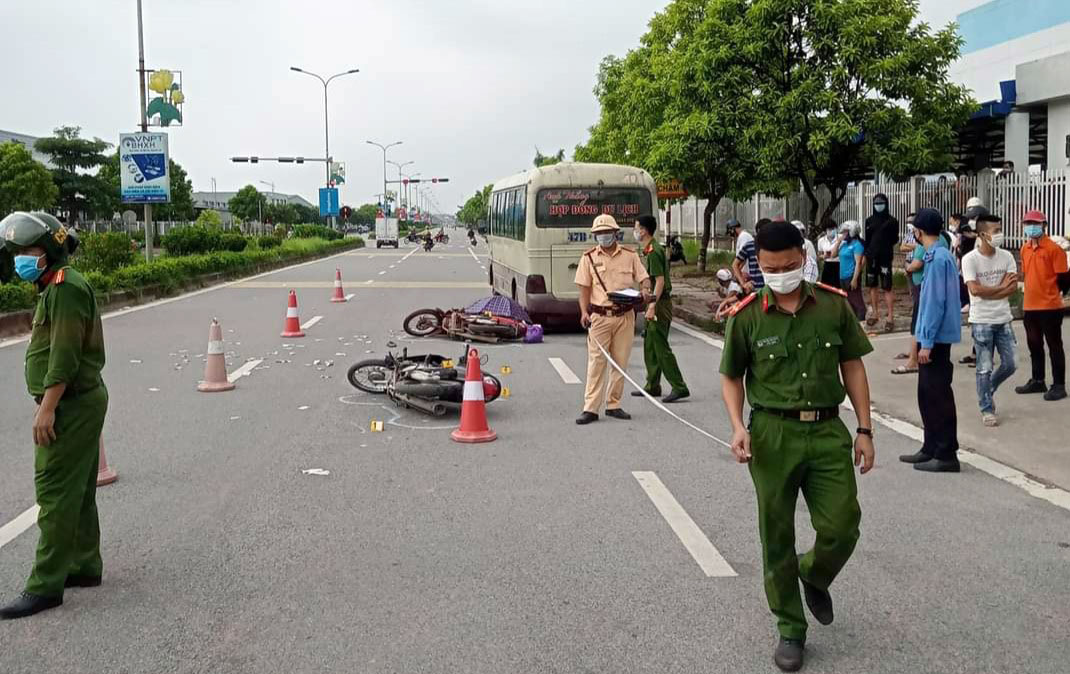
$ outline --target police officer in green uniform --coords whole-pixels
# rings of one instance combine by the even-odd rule
[[[66,264],[71,247],[68,230],[50,214],[15,212],[0,222],[0,234],[7,250],[14,254],[15,272],[21,279],[38,284],[39,296],[25,360],[25,374],[28,391],[38,404],[32,429],[35,446],[35,484],[40,536],[35,563],[24,592],[11,604],[0,609],[0,619],[19,619],[61,605],[65,587],[94,587],[101,584],[102,566],[99,544],[100,533],[95,499],[99,441],[108,403],[108,393],[100,375],[105,359],[101,320],[92,289],[81,274]]]
[[[644,334],[644,354],[647,373],[646,393],[660,397],[662,375],[669,383],[672,389],[662,402],[670,403],[687,398],[690,394],[668,341],[672,315],[671,284],[668,261],[663,247],[654,237],[658,221],[652,216],[641,216],[636,222],[634,230],[635,238],[645,256],[647,271],[654,285],[655,302],[648,307],[646,313],[646,326]],[[634,391],[632,396],[643,396],[642,392]]]
[[[765,226],[755,238],[766,287],[738,304],[728,322],[720,369],[723,395],[733,428],[732,452],[740,463],[748,463],[757,498],[766,596],[781,635],[773,657],[781,671],[796,671],[802,667],[807,625],[803,612],[799,581],[811,613],[822,625],[833,622],[833,609],[828,587],[851,556],[859,535],[860,510],[851,459],[864,475],[873,467],[874,457],[868,380],[861,358],[873,350],[840,289],[803,282],[805,259],[803,237],[790,223],[778,222]],[[794,529],[796,503],[800,490],[806,500],[816,534],[814,549],[797,556]],[[838,414],[846,393],[855,408],[858,426],[854,440]],[[751,413],[749,426],[743,422],[744,383]]]

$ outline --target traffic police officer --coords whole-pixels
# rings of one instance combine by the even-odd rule
[[[641,217],[636,221],[634,233],[645,257],[647,271],[654,284],[653,292],[654,300],[647,308],[645,316],[647,321],[644,333],[644,359],[647,372],[646,393],[655,396],[661,396],[661,381],[663,374],[671,387],[670,393],[662,400],[667,404],[689,397],[690,393],[681,373],[676,358],[671,349],[668,339],[672,317],[671,283],[668,260],[664,249],[654,236],[657,226],[657,219],[650,215]],[[644,393],[634,390],[633,396],[641,397]]]
[[[622,370],[626,370],[634,340],[635,316],[633,306],[612,303],[610,293],[626,289],[634,289],[637,284],[644,284],[646,296],[650,298],[648,275],[637,253],[618,244],[617,239],[620,229],[612,215],[601,214],[594,221],[591,232],[599,245],[583,253],[574,280],[580,291],[581,323],[588,331],[588,363],[584,407],[576,423],[582,425],[596,421],[606,393],[606,376],[609,364],[597,345],[602,345]],[[623,376],[613,368],[609,373],[608,396],[605,415],[624,420],[632,418],[620,406],[624,382]]]
[[[822,625],[832,623],[833,612],[829,586],[851,555],[859,534],[860,511],[850,449],[854,447],[854,464],[867,474],[874,462],[868,381],[861,357],[873,350],[840,289],[803,282],[805,260],[802,236],[794,226],[782,222],[767,224],[757,235],[758,258],[767,287],[739,302],[728,322],[721,364],[722,392],[733,428],[732,450],[738,461],[747,464],[756,490],[766,595],[781,637],[774,653],[774,661],[784,672],[801,669],[807,628],[799,588],[800,579],[809,610]],[[799,490],[806,500],[817,539],[813,549],[798,557],[795,548],[795,511]],[[838,414],[846,392],[857,415],[858,427],[854,441]],[[749,427],[743,421],[744,381],[752,412]]]
[[[94,587],[101,583],[102,567],[99,545],[99,526],[95,499],[99,441],[108,403],[108,393],[100,376],[105,360],[101,320],[92,289],[81,274],[66,264],[71,245],[67,228],[49,214],[17,212],[0,221],[0,233],[6,248],[14,254],[15,270],[20,278],[38,284],[39,296],[26,355],[25,373],[28,390],[38,404],[33,426],[35,449],[35,483],[40,535],[35,564],[24,592],[12,604],[0,609],[0,619],[22,618],[61,605],[65,587]]]

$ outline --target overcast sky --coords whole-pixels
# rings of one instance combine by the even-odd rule
[[[209,190],[214,177],[220,191],[271,180],[280,192],[298,193],[313,201],[324,179],[323,165],[232,164],[231,155],[324,155],[322,86],[314,78],[288,71],[291,64],[326,75],[357,67],[362,71],[330,84],[331,154],[348,165],[348,184],[342,188],[342,203],[371,202],[382,184],[382,152],[364,141],[405,142],[390,151],[390,160],[416,162],[405,170],[452,179],[434,190],[442,210],[451,212],[481,185],[530,166],[536,145],[546,154],[563,147],[569,155],[599,116],[592,90],[599,62],[607,53],[620,55],[636,45],[652,15],[667,3],[662,0],[455,0],[448,2],[329,0],[144,0],[146,67],[183,71],[185,126],[169,130],[172,157],[186,168],[197,190]],[[136,0],[1,0],[4,39],[0,41],[0,129],[41,136],[60,125],[81,125],[85,134],[116,142],[119,132],[136,130],[138,119]],[[922,0],[923,17],[941,25],[980,0]]]

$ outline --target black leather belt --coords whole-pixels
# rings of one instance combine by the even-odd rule
[[[634,310],[632,306],[616,305],[610,306],[590,305],[589,312],[593,314],[611,316],[620,316]]]
[[[839,407],[825,408],[802,410],[788,410],[772,409],[760,407],[755,407],[754,410],[789,419],[812,423],[838,418],[840,412]]]

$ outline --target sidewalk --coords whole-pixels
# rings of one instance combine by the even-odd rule
[[[1040,480],[1070,490],[1070,443],[1067,439],[1070,399],[1057,402],[1045,402],[1040,394],[1023,396],[1014,393],[1014,387],[1030,378],[1030,360],[1021,321],[1016,321],[1014,327],[1018,342],[1016,361],[1018,370],[995,395],[995,402],[1000,421],[1000,427],[986,428],[981,421],[975,386],[975,370],[956,362],[971,351],[972,345],[968,325],[962,328],[963,341],[952,349],[955,370],[953,386],[958,412],[959,445],[1024,472]],[[895,354],[909,350],[910,338],[906,332],[872,335],[874,350],[865,360],[871,388],[872,405],[875,410],[922,427],[917,405],[917,374],[893,375],[889,370],[903,362],[894,360]],[[707,279],[673,278],[674,315],[680,319],[709,331],[723,332],[723,325],[715,321],[707,306],[711,293]],[[1063,324],[1064,343],[1070,344],[1070,318]],[[896,461],[897,457],[881,455],[878,431],[878,459],[883,463]],[[1049,361],[1048,384],[1051,375]]]

